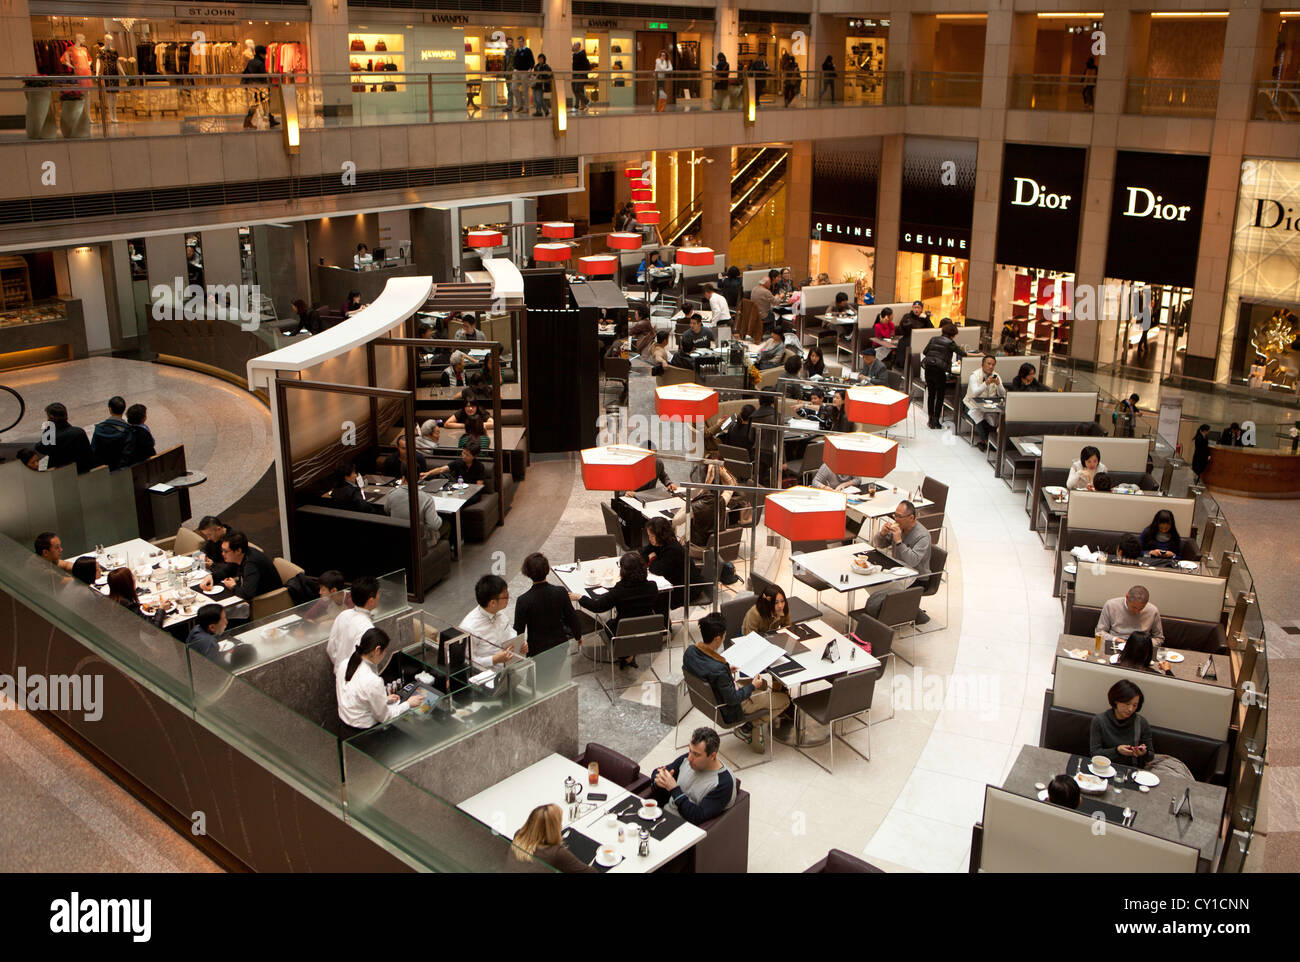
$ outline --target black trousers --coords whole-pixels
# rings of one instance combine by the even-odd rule
[[[947,378],[946,373],[941,366],[922,364],[927,393],[927,408],[930,424],[941,424],[943,403],[946,392]]]

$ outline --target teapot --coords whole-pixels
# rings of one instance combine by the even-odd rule
[[[585,787],[578,780],[569,775],[564,782],[564,802],[571,805],[578,802]]]

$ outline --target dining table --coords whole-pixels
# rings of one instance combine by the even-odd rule
[[[509,839],[523,824],[536,806],[554,802],[562,811],[562,834],[569,850],[602,873],[648,873],[658,869],[703,840],[707,832],[664,808],[653,821],[639,816],[642,799],[599,773],[593,786],[589,781],[589,770],[555,752],[458,804],[458,808]],[[593,862],[599,849],[612,846],[618,861],[609,867]],[[574,779],[581,796],[576,803],[565,802],[566,779]],[[639,855],[638,828],[649,829],[648,855]],[[592,791],[607,796],[594,802],[586,798]],[[515,857],[502,845],[502,859]],[[624,828],[624,841],[618,841],[619,825]]]
[[[481,495],[485,485],[481,482],[458,484],[447,478],[432,478],[421,485],[421,490],[433,497],[435,509],[441,517],[447,517],[452,525],[454,545],[456,557],[460,559],[463,546],[463,510]],[[380,475],[373,475],[366,478],[361,489],[367,501],[382,503],[393,490],[397,479]]]
[[[1232,662],[1230,656],[1161,646],[1156,651],[1156,661],[1169,661],[1172,678],[1230,689],[1235,688]],[[1123,639],[1107,638],[1100,655],[1095,652],[1095,636],[1084,636],[1062,633],[1058,639],[1058,654],[1081,660],[1087,660],[1101,664],[1114,663],[1125,644]],[[1213,671],[1205,672],[1206,667],[1212,663]]]
[[[829,588],[847,596],[847,613],[852,611],[855,591],[874,588],[919,576],[917,571],[895,561],[865,542],[854,542],[847,544],[792,556],[792,562],[826,583]],[[873,564],[880,566],[880,570],[869,573],[860,570],[853,565],[854,556],[867,553]]]
[[[1143,793],[1132,777],[1139,770],[1116,763],[1104,793],[1083,795],[1081,810],[1095,817],[1094,811],[1100,811],[1113,831],[1132,830],[1199,849],[1202,862],[1212,864],[1217,849],[1226,797],[1225,787],[1164,774],[1158,775],[1159,783]],[[1027,798],[1038,798],[1047,784],[1057,775],[1064,774],[1073,777],[1081,771],[1088,774],[1090,761],[1087,757],[1032,745],[1024,745],[1001,787],[1005,790]],[[1171,800],[1181,799],[1186,791],[1190,791],[1193,818],[1173,815]],[[1118,825],[1125,808],[1135,814],[1126,829]]]

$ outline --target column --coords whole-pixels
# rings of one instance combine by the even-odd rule
[[[786,210],[785,263],[791,268],[792,276],[797,284],[808,274],[811,212],[811,188],[813,157],[813,146],[811,141],[797,141],[791,146],[786,173]]]
[[[810,102],[818,103],[822,86],[821,66],[828,54],[833,58],[836,69],[835,100],[842,100],[845,71],[845,41],[847,34],[847,17],[819,13],[819,0],[812,16],[812,39],[809,45],[807,68],[812,74],[812,79],[808,81],[807,95]]]
[[[563,80],[563,86],[567,91],[572,62],[572,39],[574,32],[571,4],[562,0],[543,0],[542,46],[540,51],[545,53],[552,68]]]
[[[1001,181],[1014,21],[1014,13],[1006,9],[990,11],[987,20],[979,128],[980,134],[976,165],[976,178],[972,216],[970,255],[966,310],[967,316],[980,320],[993,318],[993,296],[998,203]]]
[[[1184,368],[1185,375],[1228,382],[1237,317],[1237,304],[1225,304],[1225,293],[1247,124],[1253,115],[1259,77],[1269,77],[1280,17],[1276,11],[1262,12],[1260,0],[1246,0],[1247,5],[1229,10],[1208,178]]]
[[[347,0],[311,0],[311,18],[309,26],[308,58],[312,74],[335,74],[329,81],[322,81],[322,114],[327,117],[352,114],[351,84],[346,76],[349,70],[349,9]]]
[[[26,0],[7,0],[0,8],[0,35],[9,38],[7,43],[0,46],[0,73],[7,75],[30,75],[36,73],[29,4]],[[16,91],[9,93],[0,94],[0,126],[11,129],[23,129],[26,110],[26,99],[23,92]]]
[[[874,282],[875,300],[879,305],[898,301],[897,284],[898,242],[901,218],[901,188],[903,172],[905,135],[897,134],[882,137],[882,147],[876,222],[876,230]]]
[[[713,248],[716,252],[728,254],[731,237],[730,203],[731,197],[731,148],[714,148],[701,152],[707,162],[698,165],[703,176],[696,181],[702,181],[702,226],[700,240],[703,245]]]

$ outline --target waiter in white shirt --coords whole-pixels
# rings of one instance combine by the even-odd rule
[[[726,299],[717,290],[715,285],[711,283],[705,283],[702,287],[707,299],[711,313],[711,325],[716,333],[717,326],[724,321],[729,322],[731,318],[730,309]]]
[[[380,588],[378,580],[371,576],[362,576],[354,582],[350,591],[353,607],[342,611],[334,620],[325,649],[333,667],[337,670],[339,665],[346,662],[365,632],[374,627],[370,614],[378,607]]]
[[[488,669],[511,660],[515,655],[513,640],[518,637],[505,611],[509,603],[508,585],[503,578],[491,574],[480,577],[475,586],[477,607],[464,618],[458,627],[472,635],[472,662],[481,669]],[[527,641],[520,638],[520,654],[527,654]]]
[[[354,270],[362,270],[373,264],[373,257],[364,243],[359,243],[354,258]]]
[[[336,691],[339,717],[345,727],[343,735],[349,734],[347,729],[364,730],[391,720],[410,708],[417,707],[425,701],[423,694],[416,694],[401,702],[397,694],[389,694],[378,670],[389,644],[389,638],[382,629],[371,628],[364,633],[350,656],[339,664],[336,670]]]

